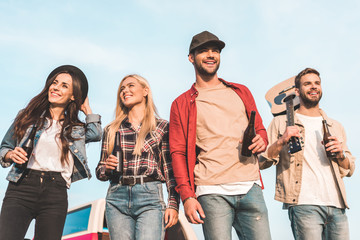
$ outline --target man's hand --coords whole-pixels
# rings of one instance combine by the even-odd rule
[[[284,145],[286,145],[289,141],[291,137],[301,137],[298,127],[294,126],[288,126],[285,131],[283,135],[275,142],[268,148],[267,154],[269,158],[274,158],[278,156],[280,152]]]
[[[165,225],[166,223],[165,229],[169,228],[176,224],[178,221],[178,211],[174,209],[169,208],[165,210],[165,216],[164,214],[165,221]]]
[[[283,146],[288,143],[291,137],[296,137],[300,138],[301,136],[299,132],[299,131],[298,127],[294,126],[288,126],[285,131],[281,138],[278,140],[279,144],[281,144]]]
[[[343,153],[344,152],[342,146],[342,145],[338,140],[336,136],[330,136],[329,138],[330,142],[329,142],[325,145],[326,151],[330,151],[335,153],[337,154],[336,159],[338,163],[342,168],[346,169],[350,169],[350,163],[349,161]]]
[[[198,212],[201,217],[201,218],[205,218],[205,215],[203,210],[199,202],[194,198],[189,198],[185,200],[184,205],[184,209],[187,220],[191,223],[196,224],[200,224],[204,223],[198,216],[197,214]]]
[[[338,140],[336,137],[337,136],[330,136],[329,139],[330,141],[325,145],[326,151],[328,151],[336,153],[342,153],[343,151],[342,145]]]
[[[264,152],[266,149],[266,145],[262,137],[258,134],[252,139],[252,143],[253,142],[249,147],[249,150],[251,150],[253,154]]]

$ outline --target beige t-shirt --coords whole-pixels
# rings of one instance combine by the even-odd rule
[[[212,185],[259,180],[259,170],[257,161],[254,156],[247,158],[241,156],[241,144],[239,143],[248,124],[248,119],[246,115],[245,107],[241,99],[235,91],[221,83],[213,88],[197,88],[199,93],[196,99],[197,115],[196,145],[200,150],[197,160],[199,161],[194,170],[196,185]]]

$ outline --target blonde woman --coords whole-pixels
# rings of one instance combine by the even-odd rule
[[[143,77],[136,75],[128,75],[122,79],[117,93],[116,112],[116,118],[105,129],[103,137],[101,158],[96,170],[97,179],[104,181],[110,180],[110,185],[106,198],[106,217],[111,239],[119,240],[124,239],[148,240],[152,239],[157,240],[164,238],[164,229],[172,226],[177,223],[178,215],[179,197],[175,190],[176,183],[174,179],[169,151],[168,134],[168,122],[157,117],[156,109],[153,100],[149,84]],[[123,158],[118,160],[112,153],[114,146],[116,132],[120,132],[120,144]],[[162,187],[162,182],[166,182],[168,193],[168,203],[166,208],[163,198]],[[122,174],[113,174],[119,161],[123,162]]]

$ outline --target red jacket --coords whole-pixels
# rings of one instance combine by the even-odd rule
[[[182,201],[190,197],[195,197],[194,174],[194,169],[197,157],[196,148],[196,133],[197,111],[195,98],[197,97],[198,93],[194,85],[187,91],[174,100],[171,107],[170,118],[170,126],[169,133],[170,149],[174,174],[177,183],[176,190],[180,194]],[[242,100],[245,106],[246,112],[249,119],[251,111],[255,111],[258,113],[256,105],[252,95],[248,88],[243,85],[224,81],[223,79],[218,79],[221,81],[227,86],[232,88],[239,96]],[[268,144],[267,134],[259,114],[257,114],[255,121],[255,127],[256,133],[260,135],[264,140],[266,145]]]

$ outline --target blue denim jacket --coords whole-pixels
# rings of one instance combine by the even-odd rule
[[[94,114],[88,114],[86,117],[86,122],[85,127],[81,126],[74,126],[72,132],[72,137],[76,139],[75,141],[67,140],[69,144],[69,148],[73,156],[74,161],[74,165],[73,172],[71,178],[72,182],[85,178],[91,178],[91,174],[89,168],[87,164],[87,160],[85,148],[85,144],[89,142],[101,141],[101,119],[100,115]],[[21,146],[27,138],[30,133],[32,126],[28,128],[22,140],[18,142],[13,138],[14,132],[14,124],[12,124],[3,139],[1,143],[0,152],[0,163],[2,167],[8,167],[12,165],[12,167],[7,177],[7,180],[13,182],[17,182],[21,177],[24,171],[20,169],[16,168],[14,163],[4,161],[4,158],[8,151],[13,150],[17,146]],[[44,127],[36,132],[34,143],[35,147],[42,133],[49,125],[49,121],[45,120]]]

